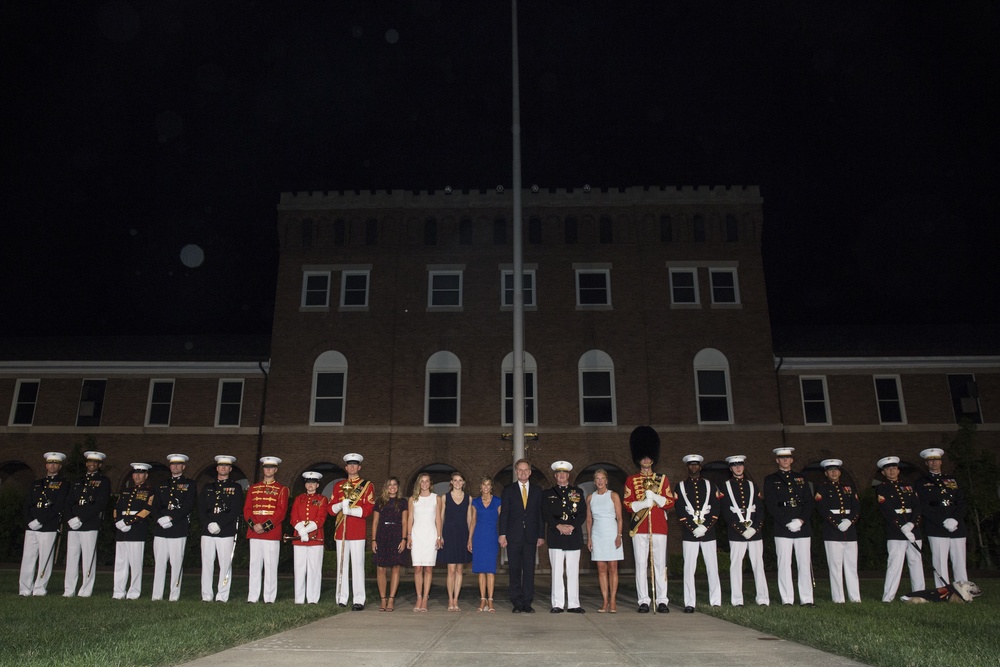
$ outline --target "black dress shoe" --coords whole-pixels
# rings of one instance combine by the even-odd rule
[[[685,606],[683,610],[683,613],[688,614],[694,613],[695,609],[691,606]]]
[[[364,605],[359,603],[355,603],[352,607],[352,611],[363,611],[364,609]]]
[[[813,603],[804,603],[800,606],[810,608],[814,608],[817,606]]]
[[[580,614],[584,614],[585,612],[584,608],[579,607],[576,607],[567,609],[568,614],[569,613]]]
[[[666,603],[659,603],[657,606],[657,613],[669,613],[669,609]]]
[[[344,608],[348,607],[347,606],[347,604],[345,603],[338,603],[338,606]]]
[[[649,613],[650,609],[648,604],[644,603],[639,605],[638,609],[638,613]]]
[[[522,608],[523,613],[535,613],[535,611],[530,604],[525,604]]]
[[[515,605],[512,609],[512,613],[522,613],[522,608],[519,606]]]
[[[550,613],[555,614],[559,613],[563,613],[564,609],[559,607],[553,607],[550,609]]]

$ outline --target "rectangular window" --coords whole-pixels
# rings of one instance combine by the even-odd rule
[[[171,413],[172,399],[174,384],[174,380],[151,380],[147,413],[146,426],[169,426]]]
[[[459,425],[459,377],[457,372],[447,372],[428,372],[427,406],[426,411],[427,416],[426,425]]]
[[[540,244],[542,241],[541,219],[534,217],[529,219],[528,224],[528,241],[532,244]]]
[[[696,242],[704,242],[706,239],[706,231],[704,218],[700,215],[695,215],[692,222],[692,228],[693,240]]]
[[[526,307],[532,307],[536,305],[534,296],[535,274],[535,270],[525,270],[523,273],[522,282],[523,304]],[[502,301],[501,306],[513,307],[513,271],[505,270],[501,272]]]
[[[672,217],[664,215],[660,217],[660,239],[661,243],[671,243],[673,239]]]
[[[535,384],[534,373],[525,370],[523,375],[524,387],[524,424],[536,425],[535,408]],[[513,382],[514,374],[510,372],[504,372],[504,425],[513,425]]]
[[[576,244],[578,240],[578,231],[576,218],[565,218],[564,227],[565,244]]]
[[[505,245],[507,242],[507,233],[506,220],[502,218],[498,218],[494,220],[493,228],[494,232],[494,245]]]
[[[697,270],[693,268],[689,269],[679,269],[671,268],[669,271],[671,290],[671,303],[675,305],[683,304],[690,305],[699,303],[699,295],[697,279]]]
[[[78,408],[77,427],[92,427],[100,425],[107,382],[106,380],[83,380],[80,401]]]
[[[462,219],[459,223],[459,243],[462,245],[473,245],[473,222],[469,219]]]
[[[241,421],[242,400],[244,383],[241,379],[224,379],[219,382],[216,419],[216,426],[239,426]]]
[[[613,384],[611,371],[581,371],[582,413],[583,424],[615,424],[614,398],[612,391]]]
[[[696,375],[698,388],[699,423],[719,422],[726,423],[730,422],[728,391],[725,370],[698,370]]]
[[[367,219],[365,225],[365,239],[366,245],[377,245],[377,221],[374,219]]]
[[[800,387],[803,405],[804,424],[830,424],[827,396],[826,377],[820,376],[818,377],[800,377]]]
[[[304,272],[301,307],[328,307],[329,303],[330,272],[308,272]]]
[[[577,306],[611,306],[610,281],[610,272],[606,270],[581,270],[576,270]]]
[[[714,269],[709,269],[709,273],[713,304],[739,304],[739,297],[738,279],[735,269]]]
[[[40,384],[40,380],[18,380],[16,384],[14,396],[14,403],[11,410],[10,424],[30,426],[33,422],[33,417],[37,401]]]
[[[430,271],[429,276],[428,301],[428,307],[462,307],[462,271]]]
[[[901,424],[906,422],[899,377],[897,376],[875,376],[874,380],[880,423],[885,424]]]
[[[313,424],[344,424],[344,406],[345,372],[318,372],[315,376],[316,389],[313,404]]]
[[[341,285],[341,306],[368,307],[369,271],[350,271],[346,270],[342,272]]]
[[[977,424],[983,423],[980,407],[978,387],[974,375],[970,374],[948,374],[948,382],[956,423],[960,423],[964,419],[968,419]]]
[[[599,240],[601,244],[609,244],[613,243],[613,227],[611,218],[606,216],[602,216],[599,221]]]

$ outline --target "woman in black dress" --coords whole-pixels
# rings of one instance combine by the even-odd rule
[[[472,512],[469,496],[464,492],[465,478],[457,471],[450,476],[452,489],[441,497],[440,505],[441,523],[443,527],[443,543],[438,562],[448,563],[447,586],[449,597],[448,611],[459,611],[458,599],[462,584],[464,564],[471,562],[471,551],[469,547],[470,528]]]
[[[380,496],[374,506],[371,544],[373,553],[373,559],[377,569],[377,581],[381,599],[379,611],[394,611],[394,601],[399,584],[400,568],[406,558],[405,550],[407,542],[404,529],[407,524],[408,505],[406,500],[401,498],[399,492],[399,480],[395,477],[390,477],[385,482]],[[391,575],[387,597],[387,571],[391,568]]]

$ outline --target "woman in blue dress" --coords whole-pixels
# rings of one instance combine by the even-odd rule
[[[616,599],[618,584],[618,561],[623,559],[622,537],[623,525],[621,501],[617,493],[609,489],[607,472],[602,468],[594,472],[594,483],[597,490],[587,498],[587,525],[592,562],[597,563],[600,589],[604,601],[598,613],[617,613]]]
[[[452,472],[450,481],[452,488],[448,493],[443,495],[439,503],[443,538],[439,557],[439,561],[447,564],[447,588],[449,596],[448,611],[460,611],[458,600],[462,585],[464,565],[471,561],[468,545],[470,533],[471,510],[469,496],[464,492],[465,480],[460,472]]]
[[[500,500],[492,494],[492,480],[484,477],[481,482],[481,495],[471,502],[471,521],[469,543],[469,549],[472,553],[472,572],[478,574],[481,599],[478,611],[482,612],[487,609],[491,613],[495,612],[493,597],[499,547],[497,526],[500,510]]]

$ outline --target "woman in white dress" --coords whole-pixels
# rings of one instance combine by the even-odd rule
[[[417,599],[413,612],[427,612],[427,602],[432,580],[432,571],[437,559],[437,550],[441,548],[442,531],[441,518],[438,509],[438,496],[431,491],[431,480],[429,474],[423,472],[417,478],[408,506],[408,516],[407,545],[411,553]]]
[[[623,525],[621,500],[617,493],[609,489],[607,472],[603,469],[598,469],[594,475],[595,492],[587,498],[587,526],[592,562],[597,563],[600,586],[603,602],[597,613],[617,613],[616,599],[618,584],[618,561],[623,559],[622,537]]]

